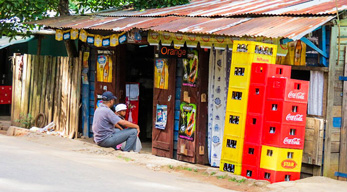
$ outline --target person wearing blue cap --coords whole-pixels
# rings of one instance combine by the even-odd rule
[[[99,107],[95,110],[92,128],[94,135],[94,140],[96,144],[102,147],[112,147],[116,149],[116,146],[126,141],[126,145],[122,151],[128,151],[133,150],[134,152],[136,145],[137,137],[140,132],[139,126],[128,121],[122,119],[111,110],[115,103],[116,98],[111,91],[107,91],[102,94],[102,102]],[[119,124],[125,127],[128,127],[128,129],[119,130],[115,126]]]

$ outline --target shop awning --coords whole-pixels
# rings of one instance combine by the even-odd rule
[[[9,37],[2,36],[4,37],[0,38],[0,49],[2,49],[15,44],[24,43],[29,41],[33,39],[35,37],[33,36],[27,37],[17,36],[11,40],[11,38]]]
[[[43,25],[52,28],[64,28],[101,30],[120,31],[128,31],[134,28],[157,31],[180,32],[202,34],[211,34],[242,37],[243,36],[247,36],[256,37],[261,36],[271,38],[287,38],[296,40],[311,32],[320,26],[328,22],[334,18],[334,16],[306,17],[267,17],[245,18],[214,18],[192,17],[177,17],[173,16],[167,17],[113,17],[91,16],[69,16],[67,17],[62,17],[52,18],[35,22],[36,24]]]

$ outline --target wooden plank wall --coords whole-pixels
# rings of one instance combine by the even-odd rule
[[[338,80],[340,76],[344,76],[345,55],[345,51],[347,44],[347,25],[341,25],[340,30],[340,38],[338,35],[338,31],[339,29],[337,25],[332,26],[330,54],[329,63],[328,92],[327,99],[326,128],[325,137],[323,171],[323,175],[328,177],[335,178],[334,173],[339,171],[340,159],[341,130],[342,112],[343,81]],[[340,39],[340,48],[339,50],[338,41]],[[341,157],[342,159],[346,159],[346,157]]]
[[[82,58],[54,57],[50,56],[26,55],[15,54],[13,60],[13,89],[13,100],[11,121],[14,126],[23,126],[16,121],[29,114],[34,118],[41,114],[45,116],[44,126],[53,121],[56,125],[55,130],[60,132],[65,136],[72,138],[78,136],[80,99],[81,76],[82,62]]]

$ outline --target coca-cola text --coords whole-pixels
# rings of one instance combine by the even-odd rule
[[[299,138],[295,138],[291,139],[287,137],[283,140],[283,144],[294,145],[301,145],[301,139]]]
[[[286,120],[289,121],[301,121],[302,123],[303,119],[303,115],[298,114],[296,115],[289,114],[286,116]]]
[[[294,99],[298,99],[305,100],[305,93],[301,92],[296,92],[290,91],[288,94],[288,98]]]

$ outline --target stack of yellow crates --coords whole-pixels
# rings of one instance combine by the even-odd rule
[[[273,64],[276,62],[277,46],[275,45],[249,41],[234,41],[231,66],[230,71],[230,76],[226,112],[222,151],[221,159],[220,170],[231,172],[240,176],[242,167],[243,146],[244,140],[245,126],[247,113],[248,93],[249,88],[252,63],[266,63]]]

